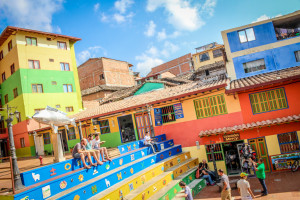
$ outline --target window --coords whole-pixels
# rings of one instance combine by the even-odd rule
[[[42,108],[38,108],[40,109],[34,109],[34,113],[36,113],[42,110],[45,110]]]
[[[196,110],[197,119],[210,117],[220,115],[227,114],[227,111],[225,99],[223,94],[219,94],[221,95],[217,95],[203,98],[195,100],[194,101],[195,110]]]
[[[104,79],[104,74],[100,74],[99,79],[102,80]]]
[[[300,62],[300,49],[299,51],[295,51],[295,54],[296,62]]]
[[[21,113],[19,113],[17,120],[18,123],[21,122]]]
[[[205,70],[206,77],[207,76],[209,76],[210,75],[209,70]]]
[[[244,72],[247,73],[258,71],[260,71],[266,69],[265,63],[264,59],[258,59],[260,60],[250,61],[252,62],[243,63]]]
[[[53,85],[57,85],[57,82],[56,81],[52,81],[51,84]]]
[[[6,79],[5,72],[3,72],[2,75],[2,81],[3,83]]]
[[[1,51],[0,54],[0,62],[3,58],[3,51]]]
[[[49,144],[51,143],[50,136],[50,134],[48,133],[44,133],[43,135],[44,145]]]
[[[200,62],[203,62],[207,60],[210,60],[209,53],[207,52],[208,53],[200,54],[199,57]]]
[[[5,104],[9,103],[8,102],[8,95],[7,93],[4,97],[5,101]]]
[[[98,118],[93,118],[92,121],[93,126],[94,125],[98,125]]]
[[[100,123],[100,130],[101,134],[103,134],[110,133],[109,120],[101,120]]]
[[[47,38],[46,37],[47,41],[51,41],[52,39],[48,37]]]
[[[278,139],[281,152],[282,153],[288,153],[292,152],[299,151],[299,141],[297,136],[297,132],[290,132],[288,133],[278,134]]]
[[[41,84],[32,84],[32,92],[35,93],[43,93],[43,85]]]
[[[60,105],[56,105],[56,108],[60,108],[61,106]]]
[[[249,95],[253,114],[257,114],[272,111],[288,108],[288,106],[284,88],[277,88],[279,89],[275,89],[256,93],[250,94]]]
[[[12,48],[12,42],[11,40],[8,44],[8,50],[9,52]]]
[[[213,57],[216,58],[222,56],[223,54],[221,49],[215,49],[217,50],[213,50]]]
[[[223,160],[222,145],[220,144],[215,144],[214,149],[214,156],[216,161],[221,161]],[[212,162],[213,160],[212,154],[211,152],[211,148],[213,148],[213,146],[211,145],[206,145],[206,150],[207,158],[208,162]]]
[[[49,62],[54,62],[54,59],[49,58]]]
[[[255,36],[253,28],[249,28],[244,30],[238,31],[239,38],[241,43],[247,42],[255,40]]]
[[[40,64],[39,60],[28,60],[28,64],[30,69],[40,69]]]
[[[57,43],[58,49],[62,49],[67,50],[67,47],[66,42],[62,42],[58,41]]]
[[[24,138],[20,138],[21,149],[22,148],[26,147],[25,146],[25,139]]]
[[[70,71],[69,63],[60,63],[61,71]]]
[[[66,107],[66,112],[73,112],[74,111],[72,106],[68,107]]]
[[[68,140],[72,140],[76,139],[76,136],[74,127],[70,128],[69,129],[67,132],[68,132]]]
[[[164,107],[161,108],[162,114],[162,119],[163,123],[167,123],[169,122],[176,121],[174,110],[174,109],[173,105]]]
[[[73,84],[64,84],[63,87],[65,93],[73,92],[72,85]]]
[[[15,99],[18,95],[18,93],[17,88],[14,88],[13,91],[14,97]]]
[[[38,46],[37,45],[37,39],[34,37],[26,37],[26,45]]]
[[[11,72],[11,76],[15,71],[15,67],[13,63],[10,67]]]

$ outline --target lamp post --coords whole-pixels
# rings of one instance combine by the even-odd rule
[[[150,127],[150,129],[151,137],[155,137],[155,132],[154,131],[152,119],[151,114],[151,109],[154,108],[150,105],[151,106],[147,105],[146,104],[149,119]]]
[[[210,152],[212,157],[214,169],[216,177],[216,182],[219,183],[220,181],[220,180],[217,169],[215,158],[214,153],[215,145],[211,140],[210,142]]]

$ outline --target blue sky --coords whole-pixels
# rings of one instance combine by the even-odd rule
[[[140,71],[142,75],[146,75],[152,67],[186,54],[195,52],[195,48],[215,41],[223,44],[220,31],[251,23],[255,21],[286,14],[300,9],[300,0],[294,0],[181,0],[0,0],[0,28],[1,32],[8,25],[59,33],[82,38],[75,46],[78,66],[91,57],[107,57],[126,61],[134,65],[134,71]]]

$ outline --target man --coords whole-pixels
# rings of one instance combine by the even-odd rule
[[[201,178],[207,179],[205,180],[208,181],[209,185],[214,186],[215,184],[215,182],[213,182],[211,177],[207,172],[206,170],[202,170],[202,174],[201,172],[200,177]]]
[[[224,172],[221,168],[220,170],[219,168],[218,173],[221,178],[221,180],[223,184],[223,188],[221,194],[221,200],[229,200],[233,199],[231,197],[231,189],[229,181],[228,176],[224,174]]]
[[[98,150],[98,152],[100,152],[102,159],[103,162],[106,162],[107,160],[109,161],[113,161],[109,158],[107,148],[105,147],[100,147],[101,142],[100,139],[99,134],[95,134],[95,138],[92,141],[92,148]],[[106,157],[106,159],[104,159],[104,158],[104,153]],[[100,155],[98,155],[99,157],[100,159]]]
[[[89,161],[91,165],[96,166],[97,166],[97,165],[93,163],[91,157],[90,152],[88,152],[86,151],[86,147],[85,147],[87,143],[86,139],[82,139],[80,143],[77,143],[74,147],[72,154],[73,158],[79,159],[80,157],[82,161],[84,166],[86,169],[90,169],[91,167],[86,165],[85,158],[85,156],[87,156]]]
[[[262,186],[263,187],[262,196],[264,196],[268,195],[267,186],[266,188],[265,179],[266,178],[265,171],[265,166],[262,158],[259,158],[258,161],[258,163],[255,163],[251,158],[250,160],[253,164],[254,170],[255,168],[257,178],[258,178],[260,183]]]
[[[88,136],[86,147],[86,150],[90,152],[91,156],[92,154],[94,158],[97,162],[97,164],[101,165],[104,163],[100,161],[99,158],[100,154],[99,150],[93,150],[92,147],[92,134],[91,134],[89,135]]]
[[[158,152],[159,152],[158,147],[156,143],[156,142],[153,141],[153,139],[151,139],[150,134],[147,130],[144,138],[144,145],[148,147],[150,146],[152,148],[153,152],[153,153]]]
[[[237,183],[238,190],[241,196],[241,200],[251,200],[255,198],[250,188],[250,185],[248,181],[247,182],[247,178],[248,174],[244,172],[243,171],[240,175],[241,178]]]
[[[191,190],[187,185],[186,187],[186,183],[182,181],[181,182],[180,180],[179,185],[183,190],[179,193],[185,193],[183,194],[179,194],[175,196],[179,198],[184,197],[185,199],[186,200],[193,200],[193,196],[192,195]]]
[[[201,174],[203,169],[204,171],[205,169],[206,173],[208,173],[213,181],[214,178],[215,180],[215,173],[209,170],[209,167],[205,159],[203,159],[202,162],[199,163],[198,169],[200,173],[198,174]]]

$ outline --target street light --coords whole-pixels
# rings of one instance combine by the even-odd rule
[[[148,104],[146,105],[149,119],[150,125],[150,129],[151,137],[155,137],[155,135],[153,125],[151,114],[151,111],[153,107],[152,106],[152,105],[149,106]]]
[[[210,150],[212,158],[214,169],[216,177],[216,182],[219,183],[220,181],[220,180],[217,169],[215,158],[214,153],[215,145],[211,140],[210,142]]]

